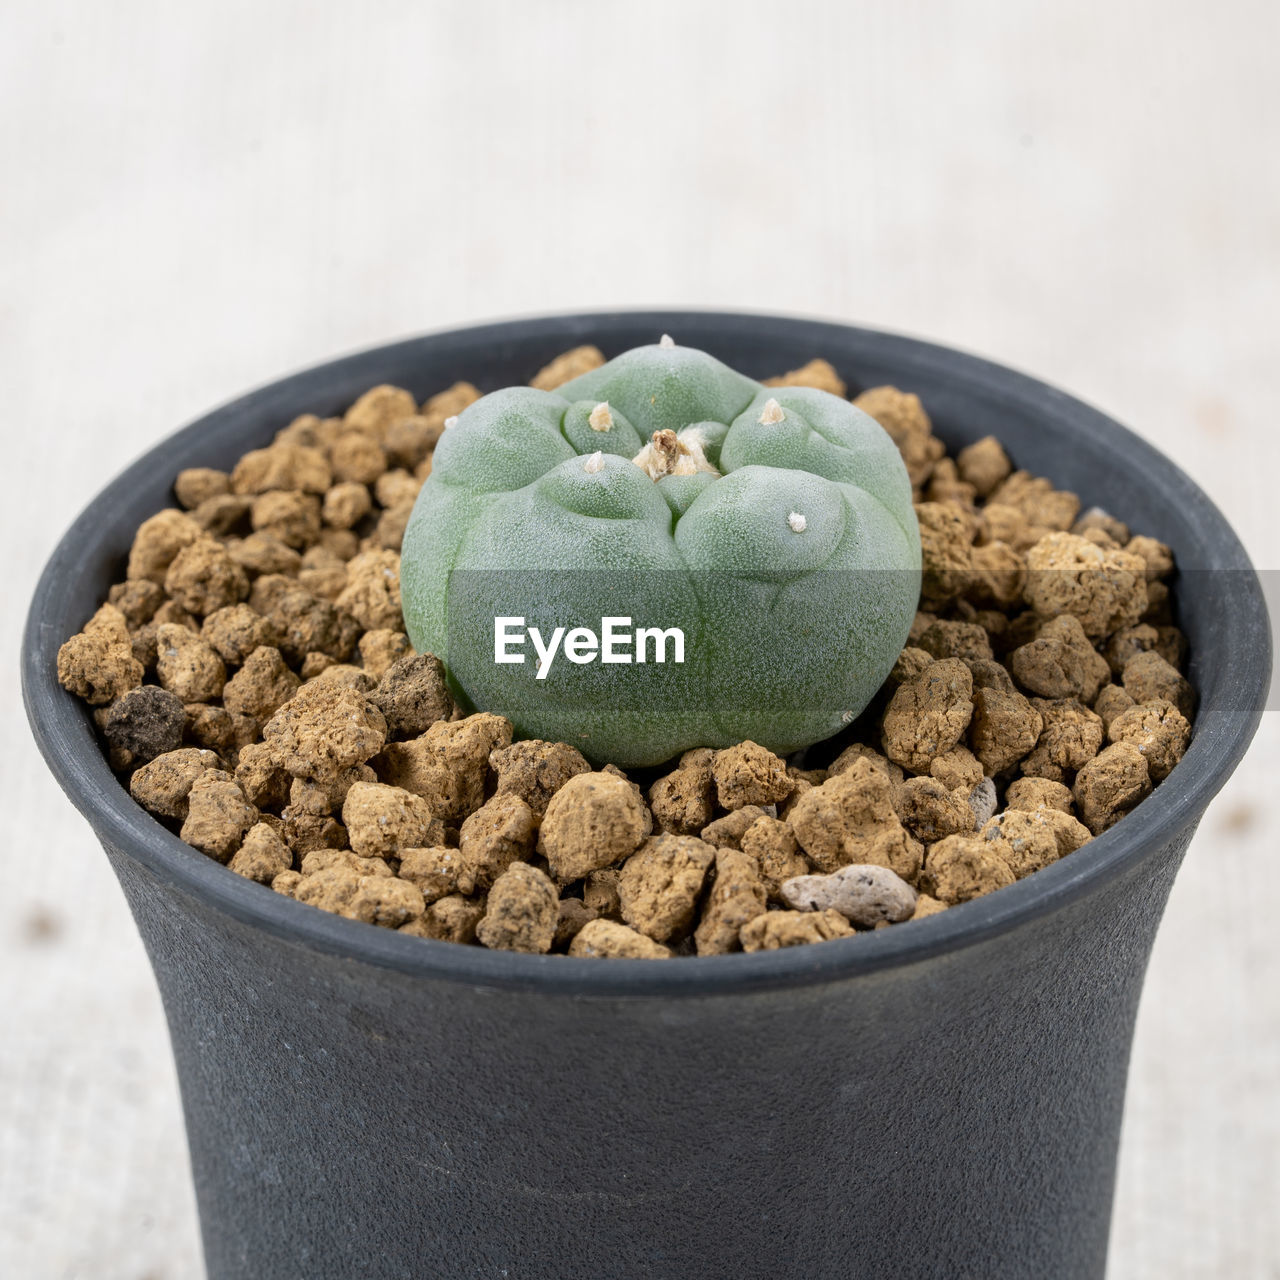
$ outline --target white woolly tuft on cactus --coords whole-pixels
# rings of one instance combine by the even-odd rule
[[[765,403],[758,422],[764,425],[772,425],[782,422],[786,415],[780,403],[774,398],[770,398]]]
[[[721,473],[709,462],[705,454],[706,438],[698,428],[689,427],[678,433],[667,430],[654,432],[650,442],[631,460],[654,482],[667,476],[690,476],[703,473],[718,477]]]

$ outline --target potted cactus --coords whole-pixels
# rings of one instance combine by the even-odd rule
[[[634,349],[551,392],[528,388],[500,389],[469,406],[442,439],[405,535],[401,574],[406,623],[415,648],[444,658],[460,696],[474,706],[503,709],[521,736],[572,743],[601,764],[656,766],[688,749],[751,740],[785,754],[834,735],[858,715],[883,683],[906,640],[919,596],[920,546],[907,471],[890,437],[872,418],[845,400],[809,387],[768,389],[703,352],[663,341]],[[590,621],[629,627],[602,654]],[[579,653],[567,654],[579,619],[588,633]],[[495,659],[495,620],[507,620],[498,637],[513,642]]]
[[[874,331],[777,317],[667,312],[546,318],[429,335],[323,365],[239,399],[171,437],[121,475],[84,511],[52,556],[32,604],[22,660],[25,703],[41,751],[111,859],[155,966],[177,1059],[209,1275],[217,1280],[296,1275],[587,1277],[946,1275],[1091,1277],[1102,1275],[1129,1045],[1146,961],[1171,882],[1205,807],[1242,756],[1261,715],[1271,663],[1267,617],[1256,578],[1230,526],[1187,475],[1117,423],[1041,383],[958,352]],[[733,707],[732,735],[786,750],[827,737],[862,708],[902,648],[920,581],[920,555],[902,463],[857,410],[796,388],[765,388],[752,379],[819,355],[860,388],[889,383],[919,392],[949,446],[972,445],[994,428],[1021,466],[1079,492],[1171,546],[1184,570],[1178,598],[1200,710],[1176,779],[1080,850],[1005,888],[919,922],[811,946],[649,964],[465,947],[368,927],[268,890],[196,853],[129,799],[95,740],[93,716],[57,684],[58,648],[99,606],[142,520],[168,505],[173,477],[186,468],[230,468],[300,412],[339,414],[372,384],[395,383],[420,400],[464,373],[490,392],[446,431],[408,530],[402,564],[406,620],[416,645],[447,656],[454,693],[466,705],[500,699],[523,733],[575,741],[593,758],[644,764],[719,738],[716,705]],[[615,359],[548,392],[513,388],[558,352],[588,341]],[[694,661],[656,661],[658,641],[684,629]],[[607,649],[633,657],[647,639],[646,662],[595,664]]]

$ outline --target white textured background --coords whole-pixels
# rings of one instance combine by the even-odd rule
[[[175,1084],[156,991],[123,901],[88,831],[47,777],[24,728],[14,678],[21,616],[40,565],[68,520],[123,462],[214,403],[304,363],[423,328],[545,310],[668,303],[797,311],[908,330],[988,354],[1062,384],[1128,421],[1194,473],[1234,520],[1259,565],[1280,570],[1274,492],[1280,463],[1277,287],[1280,280],[1280,8],[1267,0],[1090,0],[1086,3],[761,2],[379,4],[13,0],[0,8],[0,369],[4,540],[0,888],[0,1276],[177,1280],[202,1274]],[[1118,1278],[1280,1277],[1280,946],[1274,889],[1280,716],[1270,712],[1252,754],[1209,813],[1173,896],[1141,1012],[1124,1139],[1111,1274]]]

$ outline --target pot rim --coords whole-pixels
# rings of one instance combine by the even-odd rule
[[[84,509],[60,540],[40,577],[27,618],[21,664],[23,699],[34,737],[56,780],[105,844],[122,849],[158,878],[244,924],[286,941],[415,977],[576,997],[705,997],[844,980],[941,956],[1026,924],[1110,883],[1197,820],[1249,746],[1265,705],[1271,670],[1269,622],[1260,584],[1241,543],[1221,512],[1180,468],[1140,437],[1092,407],[1029,376],[953,348],[881,330],[769,313],[642,309],[540,316],[444,329],[340,357],[273,381],[212,411],[158,442],[106,486]],[[128,501],[140,478],[151,474],[156,453],[218,429],[252,404],[276,399],[284,412],[302,412],[288,397],[322,370],[337,376],[372,355],[432,342],[468,344],[557,335],[566,346],[589,340],[611,322],[682,332],[692,343],[732,328],[758,336],[778,327],[830,342],[853,333],[890,351],[898,364],[918,364],[955,382],[983,388],[998,380],[1000,395],[1088,440],[1091,449],[1133,469],[1201,527],[1218,563],[1198,567],[1242,571],[1219,630],[1223,647],[1214,659],[1234,675],[1203,697],[1190,747],[1177,768],[1132,814],[1073,854],[1006,888],[919,921],[913,930],[893,928],[817,945],[672,963],[619,963],[557,955],[535,956],[411,937],[329,914],[240,877],[188,846],[136,803],[111,771],[85,708],[56,679],[55,658],[64,639],[49,616],[91,569],[84,568],[105,512]]]

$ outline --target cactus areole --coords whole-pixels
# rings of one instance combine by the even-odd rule
[[[663,342],[631,350],[550,393],[519,386],[487,394],[447,425],[404,535],[401,580],[405,622],[415,648],[440,656],[464,705],[505,714],[521,736],[574,743],[595,762],[652,766],[695,746],[724,746],[748,738],[783,754],[832,736],[858,716],[886,678],[907,637],[918,599],[921,555],[908,475],[891,439],[872,418],[833,394],[810,388],[767,388],[702,352]]]

